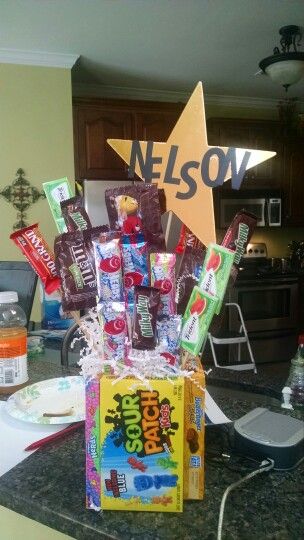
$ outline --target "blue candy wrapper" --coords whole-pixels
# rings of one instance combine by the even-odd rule
[[[121,244],[123,259],[124,283],[126,298],[125,297],[126,304],[129,310],[133,310],[134,300],[134,285],[140,285],[149,286],[148,256],[147,243],[142,233],[137,234],[123,235],[121,237]]]
[[[108,241],[98,240],[93,240],[94,254],[96,269],[97,282],[98,300],[100,302],[107,302],[116,301],[120,302],[124,300],[121,261],[121,256],[118,238],[114,238]]]

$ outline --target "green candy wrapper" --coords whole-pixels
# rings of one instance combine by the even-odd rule
[[[208,247],[204,263],[199,282],[199,288],[218,298],[218,303],[216,307],[215,313],[219,315],[226,290],[231,270],[235,255],[235,252],[228,249],[222,246],[212,243]]]
[[[60,204],[63,200],[70,199],[73,195],[70,185],[66,177],[59,179],[43,183],[43,188],[59,233],[63,233],[67,232],[67,229],[64,218],[62,216],[62,212]]]
[[[187,307],[182,320],[181,347],[194,355],[198,355],[207,336],[208,330],[217,306],[218,304],[218,298],[202,290],[197,286],[195,286],[190,297]]]

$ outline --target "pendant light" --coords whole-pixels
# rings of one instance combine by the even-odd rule
[[[293,25],[281,27],[279,31],[281,37],[280,42],[282,50],[280,51],[278,47],[275,47],[273,51],[273,55],[265,58],[259,62],[259,66],[263,73],[267,75],[275,82],[283,86],[287,92],[290,85],[299,82],[304,75],[304,52],[299,52],[297,48],[300,44],[301,32],[300,27]],[[289,50],[292,46],[292,51]]]

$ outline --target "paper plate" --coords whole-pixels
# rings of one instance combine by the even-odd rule
[[[7,412],[13,417],[23,421],[41,424],[69,424],[75,422],[81,421],[85,419],[85,390],[84,381],[81,376],[69,376],[42,381],[28,386],[18,391],[11,396],[6,403]]]

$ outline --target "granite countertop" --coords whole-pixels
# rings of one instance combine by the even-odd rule
[[[180,514],[166,513],[122,512],[106,511],[100,514],[85,509],[85,468],[84,433],[82,429],[38,451],[0,478],[0,504],[80,540],[97,540],[108,538],[131,540],[191,540],[198,538],[211,540],[216,538],[218,516],[221,498],[226,487],[246,473],[232,470],[209,458],[206,464],[206,490],[204,501],[189,501],[184,503],[184,511]],[[266,539],[287,540],[302,538],[303,502],[303,485],[300,480],[304,470],[303,462],[296,470],[289,472],[271,472],[260,475],[229,496],[226,505],[223,528],[223,540],[242,539]],[[232,421],[257,406],[254,400],[229,397],[229,392],[225,391],[219,404]],[[30,376],[31,382],[63,375],[66,371],[45,359],[30,361]],[[206,431],[206,451],[225,448],[227,438],[218,427],[208,427]],[[214,370],[207,379],[214,384],[231,385],[235,374],[224,370]],[[237,388],[243,384],[254,390],[253,374],[237,374]],[[267,381],[263,388],[263,381],[256,377],[258,389],[276,393],[280,383],[271,388],[271,381]]]

